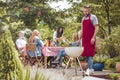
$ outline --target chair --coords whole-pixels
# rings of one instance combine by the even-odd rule
[[[20,56],[19,54],[19,58],[24,65],[28,64],[27,63],[27,55],[24,55],[24,53],[20,53],[19,51],[20,51],[17,46],[16,44],[15,47],[18,52],[19,52]],[[26,47],[25,46],[25,48],[26,48]]]
[[[83,74],[84,77],[84,72],[81,65],[79,58],[78,58],[82,53],[84,49],[83,47],[66,47],[65,50],[66,54],[70,57],[69,58],[66,68],[67,70],[70,60],[71,62],[71,58],[74,58],[75,60],[75,65],[76,63],[75,68],[75,72],[77,76],[76,64],[77,65],[76,59],[78,61],[80,68]]]
[[[37,61],[39,67],[39,65],[40,61],[41,63],[42,57],[41,56],[37,56],[36,49],[36,43],[27,43],[26,45],[26,49],[29,57],[30,63],[34,63],[32,62]],[[29,52],[30,50],[34,52],[35,57],[30,57]]]

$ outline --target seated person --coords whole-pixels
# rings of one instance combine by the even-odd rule
[[[46,47],[50,47],[51,43],[49,36],[46,40],[45,45]]]
[[[58,53],[58,55],[56,59],[54,59],[56,60],[52,62],[55,63],[59,63],[61,67],[62,65],[62,57],[67,55],[65,51],[65,49],[61,49]],[[78,34],[75,33],[73,37],[74,41],[74,42],[69,45],[71,46],[79,46],[81,42],[78,37]]]
[[[23,57],[27,56],[26,48],[26,44],[27,44],[26,40],[24,36],[24,31],[20,31],[18,35],[19,36],[17,40],[16,41],[16,46],[20,54],[22,54]]]
[[[54,33],[53,36],[53,42],[55,45],[56,46],[61,46],[60,42],[61,44],[61,42],[65,43],[65,41],[63,36],[64,30],[63,32],[63,27],[61,26],[60,25]]]
[[[41,49],[44,45],[42,39],[41,41],[41,37],[39,31],[35,30],[32,32],[32,34],[29,39],[29,43],[36,43],[36,52],[37,56],[42,56],[42,52]],[[30,57],[35,57],[34,52],[35,51],[29,51],[29,53],[28,53]]]

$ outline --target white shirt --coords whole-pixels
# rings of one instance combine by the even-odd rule
[[[55,31],[53,35],[53,40],[56,39],[57,39],[57,32]]]
[[[25,39],[21,39],[19,37],[16,41],[16,44],[17,48],[24,48],[25,47],[27,43]]]
[[[54,34],[53,34],[53,39],[55,41],[57,40],[57,31],[54,32]],[[62,42],[64,42],[65,43],[65,39],[64,38],[62,38]],[[63,37],[61,36],[61,37]]]

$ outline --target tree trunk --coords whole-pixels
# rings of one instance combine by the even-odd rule
[[[110,23],[111,23],[110,19],[110,15],[109,12],[110,14],[109,10],[110,12],[109,6],[110,8],[109,2],[110,4],[109,0],[103,0],[104,5],[106,13],[107,19],[108,25],[107,23],[108,29],[108,33],[110,36],[111,32],[111,27]]]

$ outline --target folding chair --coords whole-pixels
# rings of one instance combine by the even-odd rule
[[[84,72],[81,65],[80,61],[78,57],[82,54],[83,50],[83,47],[66,47],[65,50],[66,54],[70,57],[69,58],[66,68],[67,69],[69,64],[71,60],[71,58],[74,58],[75,60],[75,72],[77,76],[77,72],[76,67],[77,64],[76,59],[78,61],[80,68],[83,74],[84,77]]]
[[[38,67],[42,59],[42,57],[41,56],[37,56],[36,49],[36,43],[29,43],[27,44],[26,45],[26,49],[29,57],[30,63],[32,63],[36,61],[37,61],[38,65]],[[30,57],[29,52],[29,51],[33,51],[35,56],[34,57]]]

